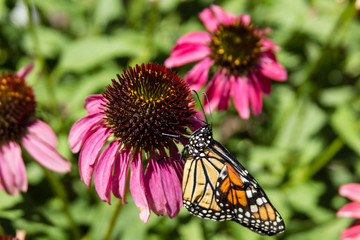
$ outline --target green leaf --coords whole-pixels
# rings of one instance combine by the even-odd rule
[[[349,86],[345,85],[343,86],[338,86],[322,90],[319,97],[320,100],[323,105],[331,107],[331,106],[335,106],[346,103],[347,102],[353,98],[356,92],[353,86]]]
[[[118,57],[138,57],[144,50],[144,44],[143,39],[140,34],[135,34],[131,32],[126,32],[124,31],[121,36],[111,37],[97,37],[85,38],[75,41],[66,48],[61,57],[59,68],[64,72],[70,71],[79,72],[83,72],[102,64],[105,62]]]
[[[360,136],[359,125],[356,118],[355,114],[350,108],[348,105],[341,105],[336,109],[331,118],[331,125],[336,133],[337,133],[342,140],[345,141],[346,145],[349,147],[356,153],[360,156]]]

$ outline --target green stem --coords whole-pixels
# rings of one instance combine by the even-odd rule
[[[79,240],[80,240],[80,232],[78,227],[72,216],[69,208],[69,204],[67,194],[63,185],[54,175],[52,172],[43,167],[42,168],[47,178],[52,186],[52,188],[57,197],[62,200],[63,204],[64,213],[68,219],[71,230],[73,237],[72,239]]]
[[[311,166],[307,166],[298,171],[289,181],[282,186],[282,188],[288,188],[296,184],[296,183],[300,183],[305,181],[309,179],[313,176],[329,162],[341,149],[344,145],[344,141],[339,138],[336,138],[322,153],[322,154],[317,157],[311,164]]]
[[[35,23],[34,22],[34,17],[32,9],[32,5],[29,0],[24,0],[25,3],[27,7],[27,10],[29,18],[29,32],[33,42],[35,56],[37,65],[38,65],[41,72],[43,72],[46,79],[46,86],[48,94],[49,103],[54,110],[56,113],[57,111],[57,107],[56,109],[57,104],[55,90],[54,91],[54,86],[51,79],[46,73],[46,67],[45,60],[42,53],[41,46],[38,35]]]
[[[111,239],[110,238],[114,227],[118,216],[122,207],[122,205],[121,200],[118,200],[117,204],[113,213],[108,227],[104,238],[102,239],[107,240]]]

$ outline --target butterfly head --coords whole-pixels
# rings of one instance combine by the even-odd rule
[[[194,131],[189,140],[189,142],[187,146],[188,151],[190,155],[195,154],[199,152],[203,152],[208,146],[212,144],[213,140],[212,130],[210,126],[210,125],[207,124]]]

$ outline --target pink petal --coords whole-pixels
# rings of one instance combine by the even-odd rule
[[[264,47],[266,51],[279,51],[280,49],[280,47],[279,47],[273,43],[270,39],[263,37],[261,39],[263,49]]]
[[[57,138],[54,132],[49,125],[39,120],[35,120],[35,121],[30,122],[29,127],[27,128],[29,132],[37,136],[41,139],[49,144],[54,147],[56,147],[58,142],[57,143]]]
[[[338,209],[337,216],[340,217],[349,217],[356,218],[360,219],[360,203],[356,202],[353,202],[349,203],[344,206],[339,210]]]
[[[144,184],[148,201],[150,208],[155,214],[165,216],[167,212],[166,206],[167,202],[165,195],[165,190],[162,185],[162,179],[161,175],[162,173],[159,167],[159,163],[165,161],[163,160],[156,161],[158,160],[154,157],[150,157],[145,173],[144,178]]]
[[[240,14],[239,19],[244,25],[249,25],[251,21],[251,19],[250,15],[241,15]]]
[[[19,70],[16,75],[20,78],[21,78],[25,79],[28,74],[32,71],[34,64],[32,63],[30,63],[28,64]]]
[[[202,45],[198,44],[180,44],[182,45],[177,45],[173,50],[170,57],[165,61],[165,66],[169,68],[170,68],[183,65],[192,62],[200,60],[204,58],[210,54],[211,52],[210,48],[207,45],[203,44]]]
[[[242,77],[238,76],[237,77],[233,77],[235,78],[233,82],[232,95],[234,100],[234,104],[239,114],[242,118],[247,119],[250,117],[249,105],[248,86],[244,79]]]
[[[150,211],[145,191],[144,178],[142,166],[142,159],[141,152],[137,151],[134,155],[132,160],[130,164],[130,181],[129,186],[131,194],[137,207],[139,208],[140,212],[140,219],[146,224],[150,216]]]
[[[248,73],[248,89],[250,104],[252,108],[254,115],[257,115],[261,113],[262,107],[261,89],[255,74],[251,73]]]
[[[350,199],[351,200],[355,201],[360,202],[360,184],[356,183],[351,183],[343,185],[339,188],[339,194]]]
[[[111,197],[111,181],[115,157],[119,149],[120,145],[120,141],[113,141],[105,148],[98,160],[95,167],[94,174],[94,182],[95,188],[101,200],[108,202],[110,205]]]
[[[225,79],[223,86],[223,90],[222,91],[220,100],[218,106],[218,111],[226,110],[229,107],[230,101],[231,92],[232,82],[231,83],[232,77],[231,79],[228,75]]]
[[[262,53],[262,57],[260,59],[260,63],[259,72],[263,75],[274,80],[281,81],[285,81],[287,78],[287,72],[283,66],[277,62],[274,54],[269,52],[265,52],[267,53]]]
[[[198,31],[196,32],[191,32],[184,35],[177,40],[176,45],[187,44],[189,43],[194,44],[206,44],[206,43],[211,41],[211,34],[202,31]]]
[[[350,227],[344,230],[341,234],[341,239],[344,240],[359,240],[360,238],[360,224],[355,224]]]
[[[270,93],[272,89],[272,85],[270,80],[262,75],[257,73],[255,73],[257,78],[260,85],[261,90],[264,94],[265,96],[269,96]]]
[[[228,17],[228,13],[227,13],[220,7],[216,5],[211,5],[210,9],[211,9],[214,15],[218,22],[218,23],[223,24],[231,24],[230,18]]]
[[[63,173],[70,171],[71,163],[64,158],[57,152],[55,148],[42,139],[35,135],[30,133],[22,138],[22,144],[30,155],[43,166],[53,171]]]
[[[167,212],[170,218],[172,218],[176,216],[180,210],[182,205],[182,185],[181,181],[178,177],[176,170],[174,168],[176,167],[172,164],[171,160],[163,159],[165,160],[159,161],[157,162],[159,166],[159,168],[161,175],[161,181],[162,187],[166,193],[165,195],[167,204],[166,205]]]
[[[209,8],[205,8],[199,15],[199,17],[202,21],[206,28],[211,32],[217,31],[216,30],[217,28],[219,23],[218,23],[217,19],[215,19],[210,9]]]
[[[70,147],[73,153],[77,153],[80,149],[83,144],[87,139],[93,128],[102,121],[103,121],[103,118],[104,114],[96,113],[98,114],[92,114],[78,120],[72,127],[70,131],[68,140],[69,142]]]
[[[109,131],[107,128],[100,126],[93,131],[91,135],[87,138],[84,144],[79,156],[79,163],[78,161],[80,176],[81,178],[88,187],[90,186],[92,177],[93,170],[97,159],[106,141],[110,135]]]
[[[88,114],[92,114],[99,113],[101,112],[103,107],[102,104],[104,104],[104,97],[101,95],[103,94],[95,94],[97,95],[92,95],[86,98],[85,101],[84,108],[87,110]]]
[[[0,178],[2,186],[8,194],[13,195],[17,195],[19,190],[27,191],[27,181],[25,167],[22,159],[20,146],[14,142],[10,142],[4,145],[0,149]]]
[[[206,82],[208,78],[208,74],[210,67],[216,62],[210,58],[205,58],[194,66],[186,75],[185,77],[185,81],[189,84],[191,89],[198,91]]]
[[[115,197],[122,199],[122,204],[126,204],[125,196],[126,182],[129,164],[130,163],[131,153],[129,149],[124,149],[116,156],[115,160],[115,164],[114,171],[112,179],[112,191]]]
[[[226,80],[226,76],[225,75],[226,69],[222,69],[222,70],[217,71],[211,80],[206,91],[206,93],[209,101],[208,103],[205,97],[204,100],[204,111],[209,114],[210,110],[215,109],[218,105],[222,94],[223,86]]]

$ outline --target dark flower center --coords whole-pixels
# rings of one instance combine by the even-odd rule
[[[257,63],[259,56],[260,48],[262,44],[260,35],[256,33],[256,28],[251,25],[245,25],[238,20],[230,25],[219,25],[216,31],[212,35],[212,39],[210,43],[210,47],[212,52],[211,58],[215,60],[217,65],[227,69],[229,74],[243,74],[253,68]]]
[[[193,102],[189,88],[177,74],[166,68],[157,64],[145,64],[131,68],[127,71],[123,70],[123,75],[117,75],[118,80],[112,80],[112,85],[108,86],[106,91],[103,95],[106,100],[104,107],[104,112],[106,116],[105,121],[111,129],[115,137],[129,147],[138,148],[148,151],[152,151],[158,149],[169,148],[174,139],[170,137],[162,134],[181,135],[186,134],[186,126],[190,126],[190,120],[194,112],[189,106]]]
[[[26,85],[24,79],[18,77],[14,74],[11,73],[7,74],[2,73],[0,83],[0,145],[10,141],[19,141],[22,136],[26,134],[29,121],[34,114],[35,113],[36,105],[35,99],[32,88]]]

